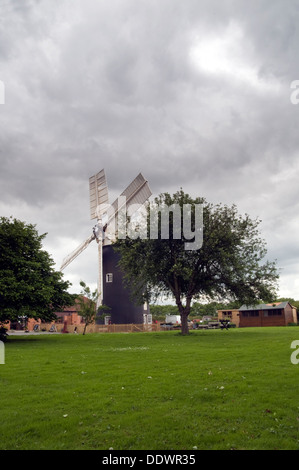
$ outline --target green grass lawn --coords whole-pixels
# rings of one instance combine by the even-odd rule
[[[0,449],[63,449],[166,450],[253,449],[274,450],[299,449],[299,366],[291,363],[291,342],[299,339],[299,327],[277,327],[203,331],[193,332],[187,337],[174,332],[118,334],[60,335],[34,335],[10,338],[5,345],[5,364],[0,366],[0,398],[1,408],[0,431]]]

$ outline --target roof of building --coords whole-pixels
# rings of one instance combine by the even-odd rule
[[[279,309],[283,309],[290,303],[287,301],[283,301],[285,302],[275,302],[267,304],[260,304],[253,306],[242,305],[239,309],[240,311],[255,310],[260,310]]]
[[[80,311],[80,307],[79,300],[77,299],[75,299],[75,304],[71,306],[63,307],[65,308],[61,311],[57,312],[54,313],[77,313]],[[84,300],[84,302],[86,302],[90,299],[86,298],[88,297],[82,296]]]

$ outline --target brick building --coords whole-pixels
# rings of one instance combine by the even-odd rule
[[[75,300],[75,305],[66,307],[61,311],[54,313],[57,317],[56,321],[49,322],[52,324],[62,324],[66,327],[72,325],[76,326],[84,323],[84,319],[80,315],[80,305],[78,301],[79,300]],[[23,317],[13,322],[8,321],[4,325],[7,330],[25,330],[30,331],[43,329],[44,323],[39,319],[29,318]],[[84,300],[88,300],[85,296]]]
[[[84,319],[80,316],[80,305],[78,300],[76,299],[74,305],[65,307],[63,311],[58,312],[54,312],[57,317],[56,323],[65,323],[68,325],[78,325],[82,323],[84,323]],[[87,297],[86,299],[83,295],[84,301],[88,301]]]

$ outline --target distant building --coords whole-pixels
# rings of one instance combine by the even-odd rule
[[[286,302],[281,302],[265,304],[261,304],[253,307],[244,305],[239,309],[239,317],[240,321],[239,326],[241,327],[260,326],[285,326],[291,323],[297,323],[297,309],[291,305],[288,301],[284,301]]]
[[[227,320],[231,323],[235,324],[237,328],[238,326],[239,328],[239,310],[235,309],[229,309],[227,310],[219,310],[217,311],[218,315],[218,320]]]
[[[80,304],[78,299],[76,299],[74,305],[65,307],[62,311],[56,312],[54,313],[57,317],[56,323],[65,323],[68,325],[78,325],[82,323],[84,323],[84,319],[80,316]],[[87,301],[87,297],[82,296],[86,302]]]
[[[266,304],[261,304],[254,306],[249,306],[243,305],[238,309],[222,310],[218,310],[218,320],[228,320],[232,323],[236,324],[237,327],[246,327],[269,326],[285,326],[291,323],[297,323],[297,309],[287,301],[283,302],[279,302]]]

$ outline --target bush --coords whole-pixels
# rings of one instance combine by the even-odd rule
[[[7,329],[5,327],[1,326],[0,327],[0,341],[5,342],[7,341]]]

